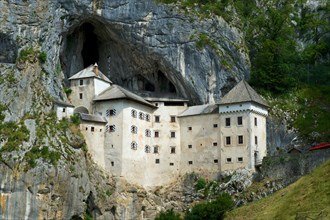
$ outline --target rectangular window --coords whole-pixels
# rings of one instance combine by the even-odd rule
[[[218,124],[213,124],[213,128],[217,128],[218,126]]]
[[[218,160],[216,159],[215,158],[214,163],[218,163]]]
[[[174,166],[174,163],[171,163],[168,165],[173,166]]]
[[[154,137],[158,138],[159,136],[159,131],[155,131],[154,133]]]
[[[259,137],[255,136],[255,145],[258,145],[258,138]]]
[[[192,129],[192,127],[188,127],[188,131],[191,131]]]
[[[213,146],[218,146],[217,142],[213,142]]]
[[[144,118],[144,113],[140,112],[139,113],[139,119],[143,120]]]
[[[171,134],[171,138],[175,138],[175,132],[172,131]]]
[[[175,154],[175,146],[171,146],[171,154]]]
[[[242,125],[243,123],[241,115],[240,117],[237,117],[237,125]]]
[[[243,157],[238,157],[237,160],[239,162],[243,162]]]
[[[154,153],[157,154],[159,153],[159,146],[154,146]]]
[[[175,116],[171,116],[171,120],[172,124],[174,122],[176,122],[176,117]]]
[[[231,163],[232,161],[232,159],[230,158],[226,158],[226,163]]]
[[[63,107],[62,112],[65,113],[65,108],[64,109]]]
[[[146,121],[150,122],[148,121],[150,121],[150,116],[151,115],[147,114],[145,116]]]
[[[114,166],[114,161],[111,161],[111,166]]]
[[[109,128],[109,132],[115,132],[116,128],[115,125],[110,125]]]
[[[226,127],[230,127],[231,123],[231,122],[230,118],[226,118],[225,121],[225,125]]]
[[[191,149],[192,147],[192,145],[188,145],[188,148]]]
[[[231,145],[231,137],[229,136],[227,137],[226,138],[226,145]]]
[[[83,82],[82,78],[79,82],[80,86],[84,85],[83,84]]]
[[[160,121],[160,116],[155,116],[155,122],[159,123]]]
[[[257,118],[255,116],[254,121],[255,126],[257,126]]]
[[[160,159],[155,159],[155,163],[158,164],[160,163]]]
[[[243,144],[243,135],[239,135],[238,138],[238,144]]]
[[[188,164],[191,165],[193,164],[193,161],[188,161]]]
[[[94,132],[94,127],[91,127],[91,132]]]
[[[79,98],[82,99],[83,99],[83,93],[79,93]]]
[[[116,110],[114,109],[110,109],[110,113],[109,111],[110,115],[111,116],[115,116],[116,114]]]

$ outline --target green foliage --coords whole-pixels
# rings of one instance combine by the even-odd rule
[[[75,114],[70,117],[71,122],[75,125],[79,125],[81,121],[80,120],[80,115],[79,114]]]
[[[197,182],[195,186],[196,190],[204,189],[205,188],[207,183],[206,184],[206,180],[202,177],[200,177]]]
[[[176,213],[172,210],[166,210],[168,211],[163,212],[165,211],[160,212],[155,219],[156,220],[180,220],[182,219],[178,213]]]
[[[40,63],[42,63],[42,64],[46,62],[47,58],[47,55],[44,51],[42,52],[38,55],[38,60],[39,58]]]
[[[86,211],[84,214],[84,220],[93,220],[93,217]]]
[[[40,148],[41,147],[33,146],[25,155],[25,157],[28,163],[31,168],[34,168],[37,164],[36,160],[40,158],[43,159],[44,162],[47,162],[53,165],[56,165],[58,161],[61,157],[61,154],[58,152],[54,151],[50,151],[48,146],[44,146]]]
[[[203,220],[201,219],[216,220],[223,219],[226,212],[230,210],[234,207],[234,203],[232,199],[229,194],[225,193],[223,193],[214,201],[205,203],[201,203],[194,206],[191,211],[187,213],[184,219],[187,220]]]
[[[67,87],[64,87],[64,91],[68,97],[72,92],[72,89]]]

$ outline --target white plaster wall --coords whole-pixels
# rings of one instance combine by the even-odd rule
[[[252,157],[251,158],[251,163],[253,167],[255,165],[255,161],[254,152],[258,150],[259,155],[259,159],[262,160],[267,154],[267,146],[266,137],[267,139],[266,132],[266,117],[262,115],[258,114],[254,112],[251,112],[250,117],[251,115],[251,120],[250,124],[251,130],[251,153]],[[255,126],[254,122],[254,118],[257,118],[257,126]],[[255,136],[257,136],[258,142],[259,143],[255,144]]]
[[[80,125],[80,129],[85,139],[87,145],[88,151],[92,158],[101,168],[105,169],[105,164],[104,143],[104,136],[105,138],[104,131],[104,123],[90,122],[86,121],[82,121]],[[94,132],[90,131],[93,126],[94,128]]]
[[[266,108],[261,106],[254,103],[249,102],[247,103],[241,103],[224,105],[220,105],[219,108],[219,113],[225,113],[241,111],[249,110],[257,112],[264,115],[268,115],[268,112]]]
[[[74,108],[72,107],[66,107],[60,106],[56,106],[56,113],[58,120],[62,120],[64,118],[71,118],[69,117],[73,115],[73,112]],[[63,109],[65,109],[65,112],[63,112]]]
[[[109,87],[110,87],[110,83],[104,81],[97,78],[92,79],[94,80],[95,89],[94,94],[96,96],[98,95],[103,91]]]
[[[219,141],[220,127],[220,117],[218,113],[217,114],[197,115],[193,116],[181,117],[179,119],[180,123],[181,137],[181,145],[180,174],[183,175],[187,173],[196,172],[202,174],[207,179],[213,179],[217,177],[217,174],[220,170],[221,159],[220,154],[221,153],[220,148],[221,146]],[[189,164],[189,160],[193,162],[193,164]],[[217,124],[217,127],[214,127],[214,124]],[[215,143],[218,145],[216,146],[212,145]],[[191,126],[191,130],[187,129]],[[192,145],[190,149],[188,145]],[[213,160],[219,160],[216,162]]]

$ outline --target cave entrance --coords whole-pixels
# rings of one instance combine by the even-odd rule
[[[97,36],[94,32],[94,27],[92,24],[88,23],[84,23],[81,27],[81,31],[82,31],[84,35],[84,39],[83,46],[81,53],[83,60],[84,68],[88,67],[89,66],[98,62],[99,60],[98,41]]]

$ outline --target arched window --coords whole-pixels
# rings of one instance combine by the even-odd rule
[[[131,133],[136,134],[137,132],[137,127],[133,125],[132,127],[131,125]]]
[[[151,147],[148,145],[145,146],[145,151],[146,153],[150,153],[151,151]]]
[[[131,144],[131,149],[133,150],[137,150],[137,144],[134,140]]]

